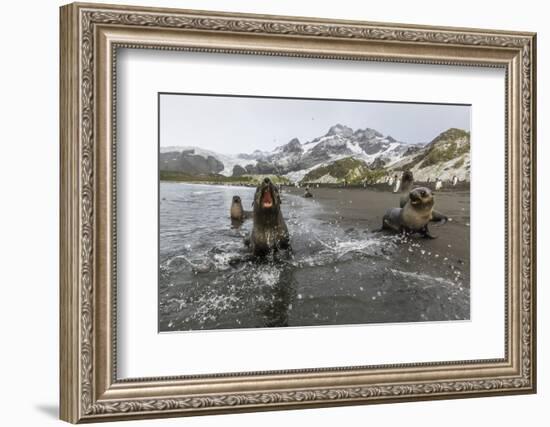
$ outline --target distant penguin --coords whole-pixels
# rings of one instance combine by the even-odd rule
[[[440,190],[442,187],[442,180],[439,178],[437,178],[435,186],[435,190]]]
[[[388,185],[391,187],[393,186],[394,178],[393,176],[390,176],[388,181]]]
[[[454,186],[456,186],[458,182],[458,179],[456,175],[454,177],[453,175],[452,184]]]
[[[401,178],[397,178],[395,182],[395,183],[394,187],[393,192],[396,193],[398,192],[401,186]]]

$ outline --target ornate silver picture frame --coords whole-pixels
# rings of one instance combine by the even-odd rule
[[[76,3],[61,7],[60,70],[61,203],[60,208],[60,418],[71,423],[267,410],[529,393],[536,392],[536,35],[531,33],[301,18]],[[119,49],[143,49],[336,60],[501,68],[506,74],[502,95],[505,100],[505,181],[504,278],[504,358],[334,367],[195,375],[122,379],[117,375],[117,232],[117,127],[116,66]]]

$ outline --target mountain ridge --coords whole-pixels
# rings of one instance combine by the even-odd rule
[[[283,176],[293,182],[299,182],[308,178],[308,182],[318,182],[311,178],[320,179],[319,172],[311,173],[318,168],[326,168],[344,159],[351,159],[362,162],[359,172],[354,174],[354,180],[362,179],[366,181],[379,180],[400,170],[411,169],[418,181],[440,178],[444,180],[457,176],[461,180],[469,181],[470,155],[470,133],[462,129],[450,128],[442,132],[427,144],[415,143],[411,144],[399,141],[372,128],[354,129],[342,124],[338,123],[329,128],[325,134],[303,143],[296,137],[270,151],[255,150],[251,153],[241,153],[234,155],[227,155],[189,145],[183,146],[161,147],[160,152],[159,164],[161,171],[181,172],[193,175],[208,174],[217,174],[225,176],[266,175],[276,175]],[[332,168],[338,176],[331,176],[330,169],[326,169],[329,176],[322,175],[324,182],[343,182],[347,174],[342,172],[342,165],[352,165],[357,170],[357,163],[343,161]]]

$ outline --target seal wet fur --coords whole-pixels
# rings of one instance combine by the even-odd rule
[[[253,225],[250,237],[246,242],[255,256],[264,256],[274,251],[281,249],[289,249],[290,247],[288,230],[286,225],[280,208],[281,202],[277,187],[273,184],[269,178],[265,178],[262,183],[258,186],[254,197],[252,217],[253,219]]]
[[[246,211],[243,209],[242,202],[240,196],[236,195],[232,199],[232,203],[230,209],[230,216],[232,221],[238,222],[242,222],[247,219],[251,218],[252,214],[250,211]]]
[[[402,208],[391,208],[385,213],[381,230],[391,230],[402,233],[405,232],[417,232],[428,238],[436,238],[429,231],[428,226],[429,222],[434,221],[444,223],[447,221],[447,217],[433,209],[434,203],[434,196],[430,189],[423,187],[419,187],[410,191],[408,199]]]

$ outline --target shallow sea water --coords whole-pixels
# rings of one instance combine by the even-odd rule
[[[164,332],[215,329],[354,324],[400,322],[459,320],[469,319],[470,295],[469,278],[464,276],[459,265],[449,265],[431,275],[428,268],[420,270],[402,254],[424,252],[422,240],[346,227],[321,219],[331,215],[320,203],[283,192],[281,208],[291,236],[292,253],[281,253],[263,260],[252,259],[242,240],[251,232],[252,220],[245,221],[240,227],[233,226],[228,215],[233,194],[241,196],[244,208],[250,211],[255,188],[161,182],[160,190],[159,330]]]

